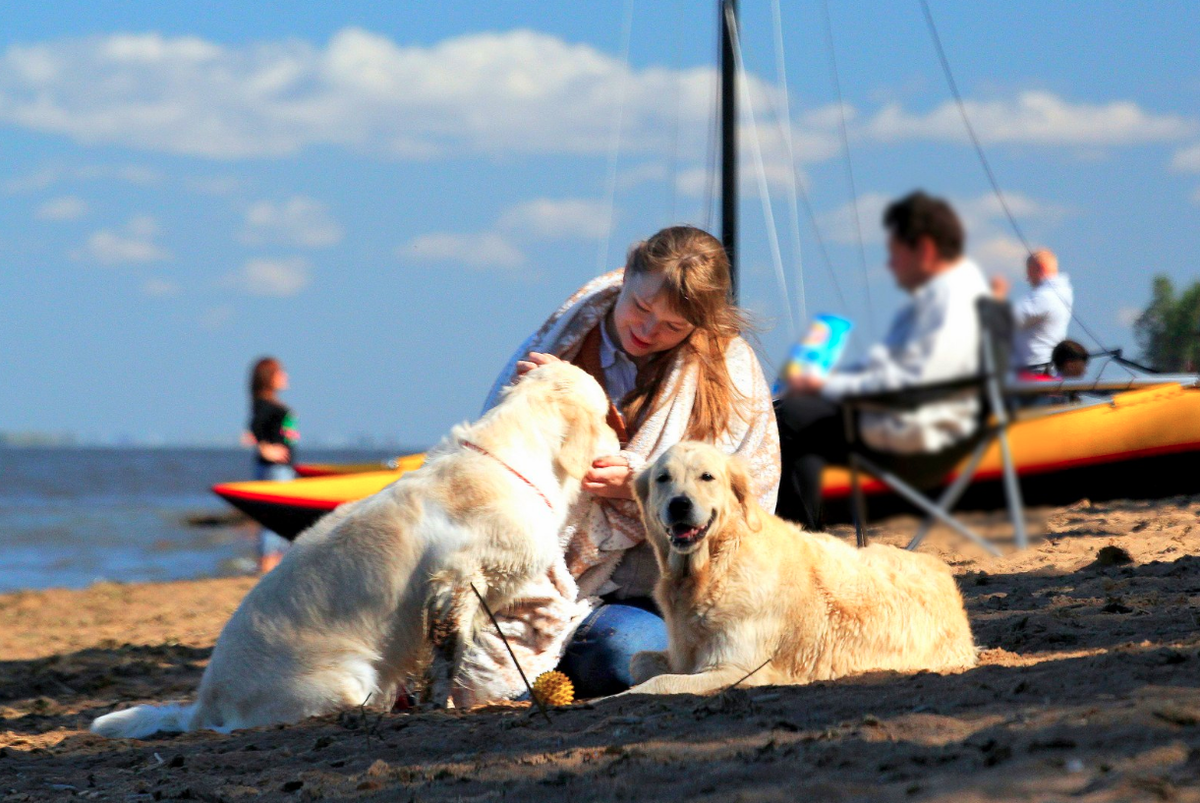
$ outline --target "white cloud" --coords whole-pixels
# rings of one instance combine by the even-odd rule
[[[72,252],[72,258],[83,261],[89,260],[109,265],[160,261],[172,258],[171,254],[153,241],[159,232],[158,222],[151,215],[134,216],[121,228],[116,230],[102,229],[92,234],[81,249]]]
[[[1118,308],[1116,315],[1117,320],[1120,325],[1127,328],[1132,328],[1144,310],[1137,307],[1127,307]]]
[[[1003,273],[1013,278],[1024,276],[1024,265],[1027,254],[1023,244],[1012,232],[1007,216],[995,195],[989,193],[972,198],[948,200],[959,216],[967,233],[967,253],[988,273]],[[1054,226],[1070,213],[1069,209],[1053,203],[1037,200],[1019,193],[1005,193],[1005,202],[1018,222],[1035,222],[1041,227]],[[886,233],[882,225],[883,211],[897,198],[879,193],[866,193],[859,197],[858,210],[864,244],[882,244]],[[829,241],[847,245],[857,244],[857,237],[852,206],[848,203],[818,217],[822,232]]]
[[[995,235],[981,239],[976,239],[968,244],[968,253],[988,275],[1002,274],[1014,282],[1023,278],[1025,274],[1025,264],[1028,254],[1020,240],[1013,236],[1003,235]]]
[[[622,116],[622,153],[677,153],[682,163],[703,162],[716,76],[715,68],[630,68],[617,56],[530,30],[462,35],[428,45],[404,45],[362,29],[346,27],[321,46],[295,39],[230,46],[157,34],[92,36],[10,46],[0,53],[0,120],[34,130],[60,134],[84,143],[114,143],[128,147],[225,159],[286,156],[324,145],[414,159],[457,154],[606,154],[616,118]],[[752,75],[748,82],[756,110],[771,109],[776,88]],[[806,152],[805,135],[797,133],[800,154]]]
[[[251,244],[271,244],[314,248],[334,245],[341,241],[344,233],[341,225],[333,218],[325,204],[303,196],[295,196],[279,204],[268,201],[257,202],[248,209],[245,216],[245,227],[241,236],[242,241]]]
[[[648,161],[621,170],[618,174],[616,184],[619,189],[624,190],[631,189],[645,183],[651,183],[665,180],[668,176],[668,165],[659,161]]]
[[[432,233],[418,237],[399,247],[396,252],[397,256],[408,261],[418,260],[459,263],[475,269],[492,268],[516,268],[525,263],[525,254],[502,235],[494,232],[473,233]]]
[[[1196,132],[1198,127],[1196,120],[1171,114],[1153,114],[1128,101],[1117,101],[1104,104],[1073,103],[1046,91],[1024,91],[1012,100],[964,101],[968,116],[978,136],[984,143],[1012,143],[1061,146],[1100,145],[1115,146],[1179,140]],[[968,137],[956,104],[947,102],[925,115],[908,112],[896,103],[887,105],[865,124],[864,133],[877,140],[921,139],[967,141]]]
[[[1179,172],[1200,172],[1200,143],[1199,143],[1177,151],[1174,155],[1171,164],[1172,169]]]
[[[225,286],[239,289],[252,295],[276,297],[288,297],[295,296],[311,283],[311,266],[308,260],[302,257],[292,257],[279,259],[259,258],[250,259],[236,272],[225,277],[221,283]]]
[[[208,195],[219,196],[230,195],[243,187],[242,179],[232,176],[197,176],[184,179],[185,186],[192,191]]]
[[[39,206],[34,213],[34,217],[39,220],[66,221],[76,220],[86,215],[89,210],[88,204],[82,199],[76,196],[64,196],[47,201]]]
[[[512,207],[501,216],[497,225],[501,228],[545,240],[580,238],[599,238],[608,233],[610,225],[607,205],[603,201],[584,199],[560,199],[540,198]]]
[[[526,264],[526,256],[518,244],[523,242],[602,238],[610,229],[608,207],[604,202],[593,199],[568,198],[562,199],[539,198],[518,204],[506,210],[488,230],[473,232],[436,232],[417,237],[398,247],[395,252],[398,257],[407,261],[419,260],[456,263],[475,269],[493,268],[510,269]]]
[[[879,193],[865,193],[859,197],[857,205],[857,220],[860,225],[856,226],[855,209],[849,202],[832,211],[819,215],[818,220],[822,232],[829,241],[846,245],[857,244],[859,227],[864,243],[879,243],[884,241],[884,232],[881,224],[883,211],[895,198]]]
[[[113,180],[143,186],[148,186],[160,183],[163,177],[158,171],[135,165],[89,165],[70,168],[57,167],[45,168],[23,176],[7,180],[3,185],[4,191],[11,194],[44,190],[61,183],[69,181],[94,181]],[[0,90],[0,118],[3,118],[3,94]],[[4,62],[0,58],[0,66]],[[4,77],[0,75],[0,83]]]
[[[653,164],[669,155],[678,166],[676,186],[685,195],[702,196],[716,76],[715,68],[631,68],[614,54],[531,30],[468,34],[425,45],[407,45],[361,28],[344,28],[322,44],[290,39],[223,45],[192,37],[116,34],[11,45],[0,53],[0,122],[89,142],[220,159],[287,157],[318,146],[404,159],[559,154],[606,155],[618,115],[622,120],[621,159],[638,164],[620,176],[623,188],[666,172]],[[1091,149],[1143,143],[1177,141],[1200,131],[1195,118],[1146,111],[1134,102],[1078,103],[1039,89],[996,100],[968,100],[969,113],[984,141]],[[784,131],[771,112],[781,107],[778,87],[753,74],[748,79],[768,183],[776,190],[787,185],[799,165],[835,158],[839,152],[837,105],[798,111],[790,127],[795,165],[788,162]],[[855,139],[881,141],[921,139],[966,141],[956,107],[948,103],[924,113],[897,104],[845,112]],[[751,129],[742,109],[743,170],[749,196],[758,192],[750,157]]]
[[[155,297],[171,297],[179,295],[180,291],[180,287],[177,283],[159,278],[150,278],[145,281],[142,286],[142,291],[144,295]]]

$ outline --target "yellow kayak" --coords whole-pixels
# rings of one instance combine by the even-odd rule
[[[425,458],[424,452],[396,457],[390,460],[365,463],[350,464],[328,463],[312,463],[298,464],[294,467],[297,474],[301,477],[322,477],[336,475],[353,474],[391,470],[404,472],[413,470],[421,465]]]
[[[1171,383],[1119,393],[1105,402],[1086,406],[1061,406],[1027,411],[1010,428],[1012,450],[1026,501],[1032,504],[1064,504],[1081,498],[1154,497],[1200,492],[1200,389]],[[333,474],[286,482],[236,482],[214,486],[214,492],[274,531],[292,538],[339,504],[373,494],[421,464],[424,454],[401,457],[395,469]],[[961,503],[966,506],[985,507],[1002,504],[999,483],[1001,468],[998,448],[994,446],[981,463],[978,480]],[[844,507],[850,488],[848,470],[831,466],[823,477],[823,493],[835,518]],[[872,499],[872,514],[900,506],[881,484],[868,478],[863,488]]]

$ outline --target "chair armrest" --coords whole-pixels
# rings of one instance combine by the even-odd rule
[[[843,396],[839,400],[844,405],[858,410],[869,409],[888,411],[902,411],[913,410],[925,405],[945,400],[960,395],[963,390],[976,389],[982,392],[986,376],[977,375],[950,380],[907,387],[895,390]]]

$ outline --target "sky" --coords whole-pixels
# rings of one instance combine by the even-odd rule
[[[247,368],[258,355],[277,355],[288,368],[303,445],[373,441],[426,447],[456,423],[476,416],[489,386],[516,346],[580,284],[621,263],[629,245],[674,222],[718,229],[709,164],[716,57],[716,4],[707,0],[423,3],[32,2],[7,0],[0,17],[0,432],[72,433],[86,443],[234,443],[245,423]],[[856,321],[855,350],[880,337],[902,299],[886,272],[880,213],[888,201],[919,187],[952,201],[968,227],[968,251],[989,273],[1023,274],[1024,249],[995,197],[953,104],[917,0],[828,1],[828,32],[821,1],[785,1],[757,0],[741,0],[741,39],[746,70],[741,119],[741,302],[756,316],[758,350],[769,375],[813,313],[832,312]],[[966,108],[1009,207],[1030,245],[1054,248],[1076,288],[1076,314],[1103,345],[1137,353],[1131,327],[1157,273],[1195,282],[1200,233],[1200,3],[929,1]],[[1096,348],[1077,324],[1071,335]]]

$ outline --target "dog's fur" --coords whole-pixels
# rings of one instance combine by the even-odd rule
[[[190,705],[142,706],[105,715],[92,722],[91,731],[105,736],[139,738],[158,731],[209,729],[220,731],[289,722],[363,704],[390,705],[403,678],[427,670],[427,700],[434,706],[445,705],[465,647],[487,622],[469,585],[473,584],[495,610],[529,579],[548,570],[560,550],[557,534],[595,456],[617,452],[616,436],[606,424],[607,400],[600,386],[582,370],[564,363],[539,367],[506,392],[500,404],[473,425],[459,426],[432,452],[424,466],[371,497],[339,508],[301,536],[279,565],[253,588],[222,631],[200,685],[197,702]],[[468,449],[462,441],[476,443],[493,457]],[[552,508],[513,469],[546,495]]]
[[[879,544],[858,550],[830,536],[810,533],[763,511],[752,494],[744,465],[705,444],[685,442],[671,448],[637,477],[635,488],[644,523],[663,574],[654,593],[668,626],[669,651],[636,653],[630,668],[637,684],[628,693],[707,693],[732,684],[752,672],[745,685],[800,684],[875,670],[949,670],[975,666],[977,655],[961,596],[948,567],[935,558]]]

